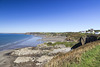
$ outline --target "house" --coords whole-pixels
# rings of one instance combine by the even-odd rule
[[[89,33],[96,34],[100,34],[100,31],[98,31],[93,29],[89,29],[85,31],[79,31],[82,33]]]
[[[90,33],[95,34],[95,33],[94,29],[89,29],[85,31],[79,31],[82,33]]]
[[[100,32],[95,32],[95,34],[100,34]]]

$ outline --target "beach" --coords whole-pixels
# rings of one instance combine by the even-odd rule
[[[0,51],[0,59],[1,57],[0,62],[0,67],[28,67],[26,66],[30,67],[35,66],[33,67],[38,67],[42,66],[46,63],[48,62],[59,53],[65,53],[71,50],[71,48],[69,47],[66,48],[64,45],[58,46],[48,46],[43,43],[40,44],[36,46],[38,47],[31,47],[33,46],[29,47],[14,49],[10,50]],[[45,42],[53,42],[64,41],[64,39],[65,37],[58,36],[54,37],[44,37],[46,36],[42,37],[42,39],[38,39]],[[20,60],[21,59],[23,60]]]
[[[12,64],[14,60],[14,57],[10,57],[9,54],[9,53],[13,51],[14,50],[8,50],[4,51],[0,51],[0,67],[10,67],[11,66],[11,62]]]
[[[84,36],[79,38],[82,39],[78,42],[74,42],[71,40],[70,39],[66,40],[67,37],[65,36],[51,36],[41,35],[37,36],[39,35],[35,36],[36,37],[41,37],[41,39],[37,39],[36,41],[43,41],[43,43],[41,43],[34,47],[35,46],[28,46],[23,48],[19,48],[10,50],[0,51],[0,67],[52,67],[54,66],[51,64],[55,64],[57,66],[59,65],[59,67],[61,67],[60,65],[61,64],[62,64],[63,61],[67,63],[67,61],[63,59],[67,58],[68,62],[72,63],[71,62],[70,59],[73,61],[75,60],[76,61],[78,60],[75,58],[82,56],[80,55],[81,51],[80,53],[81,50],[83,52],[84,50],[91,49],[91,45],[94,49],[94,46],[92,44],[96,45],[96,42],[98,46],[100,41],[97,39],[98,37],[97,35],[93,36]],[[76,54],[78,53],[79,55],[77,56]],[[60,61],[61,61],[60,64],[59,64],[59,60]],[[51,66],[49,66],[49,64],[50,63]],[[54,63],[57,62],[58,64]],[[87,49],[84,49],[85,47]],[[33,40],[32,38],[31,41]],[[48,66],[44,66],[47,65],[48,65]],[[84,48],[82,48],[83,46]],[[71,58],[69,57],[73,57]],[[76,59],[73,59],[74,58]]]

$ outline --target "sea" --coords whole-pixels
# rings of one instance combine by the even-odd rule
[[[0,34],[0,51],[6,50],[15,49],[27,47],[35,47],[39,44],[44,43],[44,41],[39,40],[43,38],[41,37],[32,35],[18,34]]]

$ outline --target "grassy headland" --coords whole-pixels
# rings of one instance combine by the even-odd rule
[[[97,64],[99,60],[96,60],[98,54],[99,55],[98,51],[99,52],[100,51],[99,47],[100,48],[99,44],[100,46],[100,41],[99,40],[94,42],[88,43],[86,45],[80,46],[80,47],[73,50],[65,54],[60,54],[54,58],[47,64],[44,66],[49,67],[76,67],[74,66],[78,67],[77,63],[78,65],[79,63],[79,66],[83,67],[80,65],[84,65],[82,66],[87,65],[85,67],[89,65],[87,64],[91,64],[91,62],[95,62],[95,65],[97,65],[96,62]],[[94,58],[94,60],[91,60],[91,58]]]
[[[79,38],[83,36],[92,36],[90,35],[100,36],[100,35],[93,34],[89,33],[85,33],[75,32],[29,32],[24,34],[37,35],[37,36],[40,35],[44,35],[48,37],[50,37],[63,36],[67,38],[65,40],[67,41],[68,40],[76,42],[78,42]]]
[[[72,67],[76,67],[74,66],[79,67],[96,67],[100,66],[100,45],[97,45],[96,47],[82,54],[80,63],[78,64],[76,64],[76,63],[71,66]]]
[[[7,64],[11,66],[12,67],[34,67],[32,66],[37,67],[89,67],[93,66],[94,67],[98,67],[99,65],[100,58],[99,60],[100,54],[99,56],[100,52],[100,35],[92,34],[88,34],[76,32],[67,32],[63,33],[33,33],[31,33],[31,35],[35,35],[36,34],[37,36],[39,35],[43,35],[46,39],[48,43],[42,44],[41,44],[38,46],[33,48],[33,47],[22,48],[20,49],[15,50],[10,53],[7,53],[7,55],[3,56],[3,54],[1,58],[8,56],[12,58],[14,58],[14,59],[10,61],[9,58],[5,58],[4,60],[8,60],[13,63],[9,64],[11,63],[5,63],[7,66]],[[78,47],[74,49],[75,48],[70,48],[76,45],[80,45]],[[3,61],[1,65],[2,67],[5,67],[3,66],[2,66],[3,64],[4,66]],[[28,58],[29,60],[26,63],[26,61]],[[24,58],[25,60],[22,59]],[[2,58],[1,60],[2,62]]]

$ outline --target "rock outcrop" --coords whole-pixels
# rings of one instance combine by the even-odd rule
[[[16,50],[11,53],[11,55],[19,56],[23,56],[28,55],[26,56],[31,55],[36,55],[43,54],[43,51],[39,50],[33,50],[29,48],[21,48],[23,49]]]
[[[65,48],[54,49],[53,51],[52,51],[47,54],[49,55],[54,55],[58,53],[65,53],[70,51],[72,49],[69,47]]]
[[[55,45],[54,48],[66,48],[66,46],[62,44],[58,44],[60,45]]]
[[[59,53],[65,53],[71,50],[71,48],[69,47],[67,48],[63,45],[56,46],[58,45],[52,46],[48,46],[45,44],[40,44],[42,45],[37,45],[39,46],[33,49],[32,47],[23,48],[15,50],[11,53],[11,55],[16,57],[16,59],[14,61],[15,64],[18,65],[23,65],[22,67],[23,67],[25,66],[23,64],[29,65],[27,64],[31,63],[29,64],[34,65],[40,67],[44,64],[48,62]]]
[[[34,58],[30,57],[19,57],[13,62],[16,63],[21,63],[30,62],[34,62]]]
[[[64,40],[69,41],[75,41],[75,39],[69,36],[66,36],[68,37]]]
[[[42,56],[35,61],[37,61],[36,65],[41,65],[41,64],[49,62],[53,57],[54,56],[49,56],[45,55],[43,56]]]
[[[87,36],[82,37],[80,39],[80,43],[83,45],[85,45]]]
[[[91,42],[98,40],[98,36],[94,35],[91,35],[87,36],[83,36],[79,39],[79,43],[75,44],[71,49],[74,49],[82,45],[86,45],[84,44]]]

